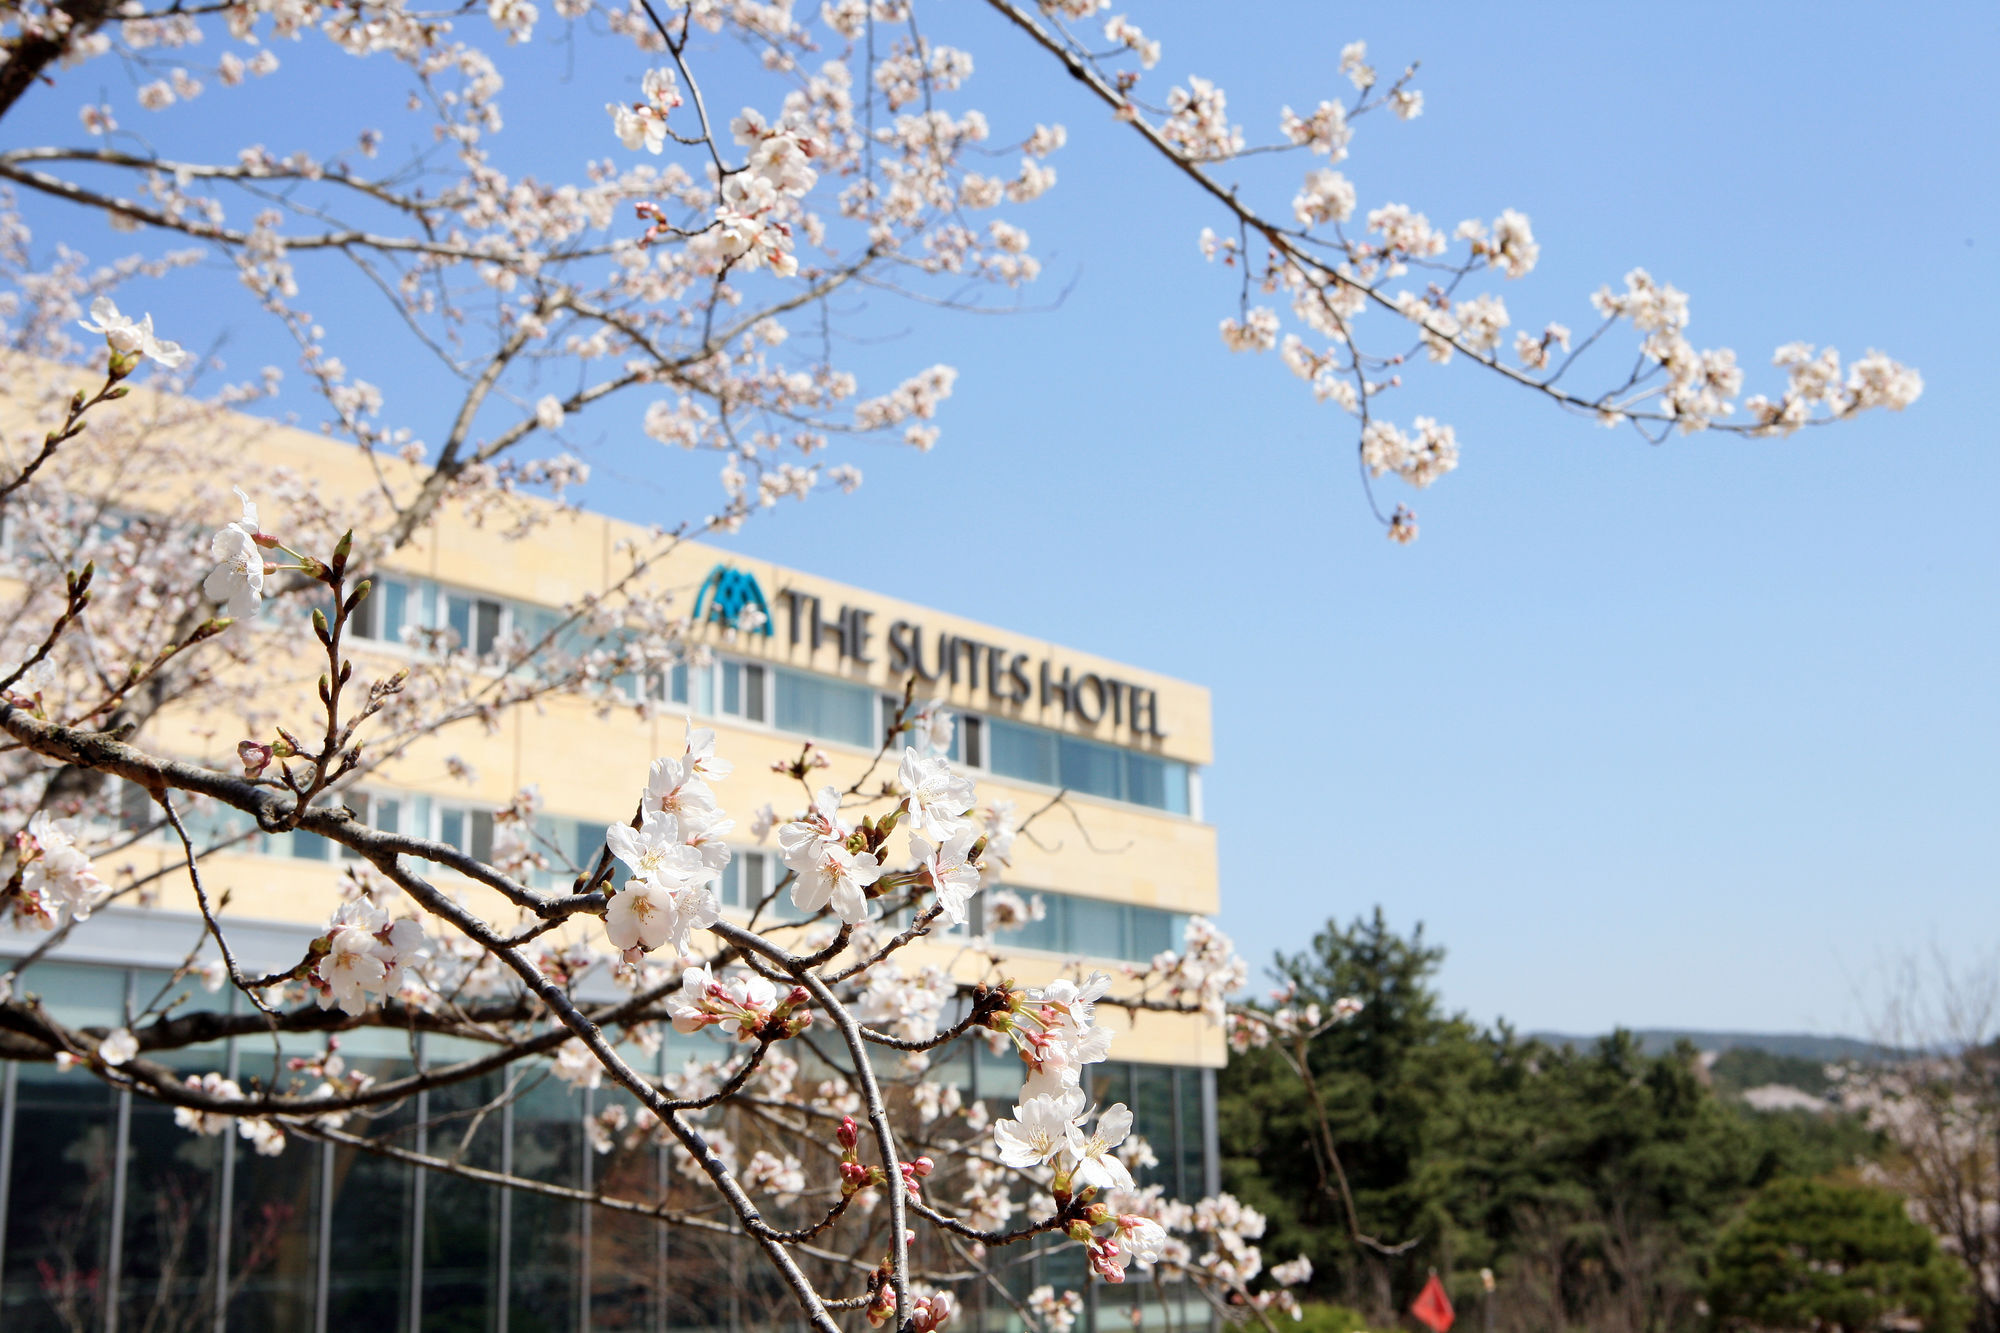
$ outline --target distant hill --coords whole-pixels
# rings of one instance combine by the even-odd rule
[[[1667,1052],[1683,1039],[1702,1052],[1718,1054],[1734,1050],[1756,1050],[1772,1055],[1822,1062],[1831,1062],[1851,1059],[1870,1062],[1896,1058],[1897,1051],[1857,1038],[1796,1033],[1763,1033],[1660,1029],[1633,1030],[1643,1050],[1652,1055]],[[1601,1038],[1539,1031],[1527,1035],[1554,1046],[1568,1045],[1585,1051]]]

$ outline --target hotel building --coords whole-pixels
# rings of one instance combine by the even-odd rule
[[[1081,962],[1113,972],[1178,944],[1188,916],[1218,909],[1215,832],[1202,815],[1202,774],[1212,751],[1205,689],[995,625],[688,542],[646,575],[692,613],[706,660],[505,711],[491,729],[467,722],[418,744],[344,795],[369,822],[488,853],[496,812],[531,784],[541,796],[536,832],[556,863],[539,882],[568,883],[561,859],[594,862],[607,822],[627,819],[652,759],[681,751],[684,713],[718,732],[718,752],[736,765],[716,795],[738,822],[722,897],[740,922],[784,873],[772,848],[749,835],[751,813],[768,801],[784,816],[802,805],[798,783],[772,770],[813,741],[843,787],[873,760],[907,680],[956,712],[951,758],[978,782],[981,804],[1011,799],[1022,816],[1068,794],[1015,842],[1000,881],[1043,914],[1017,931],[989,931],[977,897],[970,927],[912,945],[904,961],[971,978],[1001,954],[1007,974],[1033,985]],[[437,1330],[673,1329],[788,1324],[758,1257],[573,1202],[500,1189],[297,1137],[272,1158],[233,1135],[203,1138],[176,1127],[170,1109],[45,1064],[0,1063],[0,1327],[9,1330]],[[605,587],[657,538],[639,526],[546,505],[533,536],[516,541],[451,510],[380,568],[351,643],[359,683],[419,655],[414,631],[437,630],[478,654],[556,625],[560,608]],[[546,1059],[520,1070],[423,1096],[349,1127],[436,1154],[579,1187],[673,1181],[677,1147],[591,1152],[584,1122],[623,1094],[549,1079]],[[1103,1012],[1099,1020],[1120,1029],[1109,1062],[1091,1067],[1092,1096],[1130,1104],[1159,1162],[1140,1176],[1188,1199],[1217,1188],[1213,1073],[1225,1056],[1220,1033],[1192,1016]],[[163,875],[151,906],[112,905],[14,979],[73,1024],[117,1025],[148,1006],[203,935],[185,875]],[[290,967],[337,903],[342,849],[310,834],[258,835],[230,811],[196,815],[196,841],[252,835],[203,862],[211,892],[228,891],[230,937],[246,968]],[[347,446],[265,422],[230,416],[217,425],[245,454],[310,475],[325,496],[372,486],[368,461]],[[364,1028],[340,1036],[342,1058],[386,1077],[463,1054],[470,1043]],[[141,737],[148,746],[229,768],[241,723],[167,713]],[[962,1041],[934,1075],[1003,1109],[1020,1085],[1020,1062]],[[187,1072],[269,1073],[274,1043],[242,1039],[165,1057]],[[1074,1245],[1009,1271],[1009,1288],[1088,1286]],[[146,873],[178,855],[156,834],[99,865]],[[1085,1321],[1131,1325],[1132,1292],[1093,1288]],[[651,1060],[663,1074],[716,1049],[699,1038],[672,1037]],[[0,972],[47,938],[0,925]],[[233,996],[181,982],[187,1007],[228,1006]],[[1010,1327],[1006,1305],[973,1299],[979,1325]],[[496,1116],[451,1118],[512,1088],[518,1093]],[[325,1038],[286,1037],[283,1054],[316,1055]],[[28,576],[20,550],[0,578]],[[265,505],[265,526],[282,533],[284,516]],[[299,655],[317,647],[293,625]],[[468,901],[503,914],[467,884]],[[286,633],[269,624],[230,633]]]

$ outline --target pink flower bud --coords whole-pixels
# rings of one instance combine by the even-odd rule
[[[1114,1238],[1088,1241],[1086,1248],[1090,1266],[1105,1282],[1122,1283],[1125,1275],[1125,1269],[1117,1262],[1120,1251]]]
[[[852,1116],[845,1116],[841,1122],[836,1132],[837,1141],[845,1149],[853,1149],[858,1141],[858,1126]]]
[[[948,1322],[954,1312],[953,1297],[947,1292],[941,1292],[918,1298],[913,1304],[910,1326],[914,1333],[934,1333]]]
[[[274,756],[273,747],[247,739],[240,742],[237,748],[246,778],[257,778],[273,760]]]

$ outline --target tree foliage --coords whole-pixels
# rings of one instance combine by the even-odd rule
[[[1312,1133],[1312,1107],[1293,1091],[1298,1082],[1276,1046],[1244,1050],[1221,1076],[1220,1120],[1226,1187],[1270,1218],[1263,1248],[1276,1257],[1305,1253],[1316,1265],[1314,1295],[1363,1301],[1381,1310],[1402,1306],[1432,1266],[1440,1269],[1459,1302],[1479,1300],[1477,1270],[1489,1266],[1500,1276],[1499,1307],[1527,1327],[1679,1327],[1693,1320],[1712,1238],[1747,1194],[1774,1179],[1834,1169],[1870,1146],[1869,1134],[1850,1120],[1798,1114],[1763,1117],[1717,1095],[1701,1077],[1692,1047],[1649,1057],[1629,1033],[1615,1033],[1588,1049],[1558,1048],[1445,1011],[1432,982],[1444,953],[1418,929],[1398,935],[1380,909],[1345,926],[1330,922],[1307,952],[1277,959],[1290,1007],[1360,999],[1360,1012],[1310,1039],[1310,1080],[1320,1091],[1363,1238],[1348,1221],[1337,1175]]]
[[[1715,1313],[1724,1326],[1851,1333],[1893,1326],[1943,1333],[1964,1328],[1971,1305],[1964,1266],[1944,1253],[1931,1233],[1909,1217],[1902,1199],[1888,1191],[1804,1178],[1784,1178],[1769,1183],[1722,1233],[1716,1245],[1710,1292]]]

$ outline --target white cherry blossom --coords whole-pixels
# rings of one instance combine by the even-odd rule
[[[109,296],[98,296],[90,307],[91,320],[78,321],[85,330],[103,335],[113,352],[129,356],[136,354],[152,358],[170,369],[179,367],[187,354],[179,345],[155,336],[150,312],[136,321],[122,314]]]
[[[257,509],[240,487],[234,490],[243,506],[242,517],[218,531],[211,540],[211,555],[219,564],[204,580],[203,592],[210,600],[225,603],[230,617],[241,619],[257,615],[266,585],[265,561],[262,549],[255,539],[259,533]]]
[[[98,1055],[105,1065],[116,1067],[124,1065],[138,1055],[138,1046],[135,1036],[128,1028],[119,1027],[108,1034],[99,1044]]]
[[[941,757],[925,758],[913,747],[906,747],[896,782],[904,793],[910,827],[916,832],[933,841],[945,840],[967,825],[967,817],[976,800],[975,787],[972,780],[953,774],[948,760]]]
[[[1075,1189],[1096,1188],[1101,1190],[1130,1189],[1134,1183],[1129,1171],[1113,1150],[1124,1142],[1131,1129],[1133,1117],[1128,1107],[1121,1102],[1108,1108],[1099,1115],[1093,1129],[1086,1135],[1079,1132],[1074,1146],[1067,1150],[1062,1164],[1070,1175]]]
[[[1015,1107],[1016,1118],[996,1120],[993,1127],[995,1143],[1003,1164],[1020,1170],[1052,1163],[1065,1151],[1076,1152],[1083,1147],[1082,1134],[1075,1122],[1083,1110],[1084,1098],[1080,1091],[1072,1090],[1058,1096],[1032,1096]]]
[[[804,869],[795,868],[797,876],[791,892],[793,904],[801,911],[815,913],[829,906],[841,920],[850,924],[860,924],[868,919],[869,907],[865,889],[881,877],[883,869],[876,855],[865,852],[850,852],[842,844],[823,837],[815,841]]]
[[[979,868],[968,860],[972,845],[980,835],[976,828],[962,828],[936,845],[914,832],[910,835],[911,852],[928,872],[945,920],[953,926],[966,925],[969,899],[979,890],[981,882]]]

